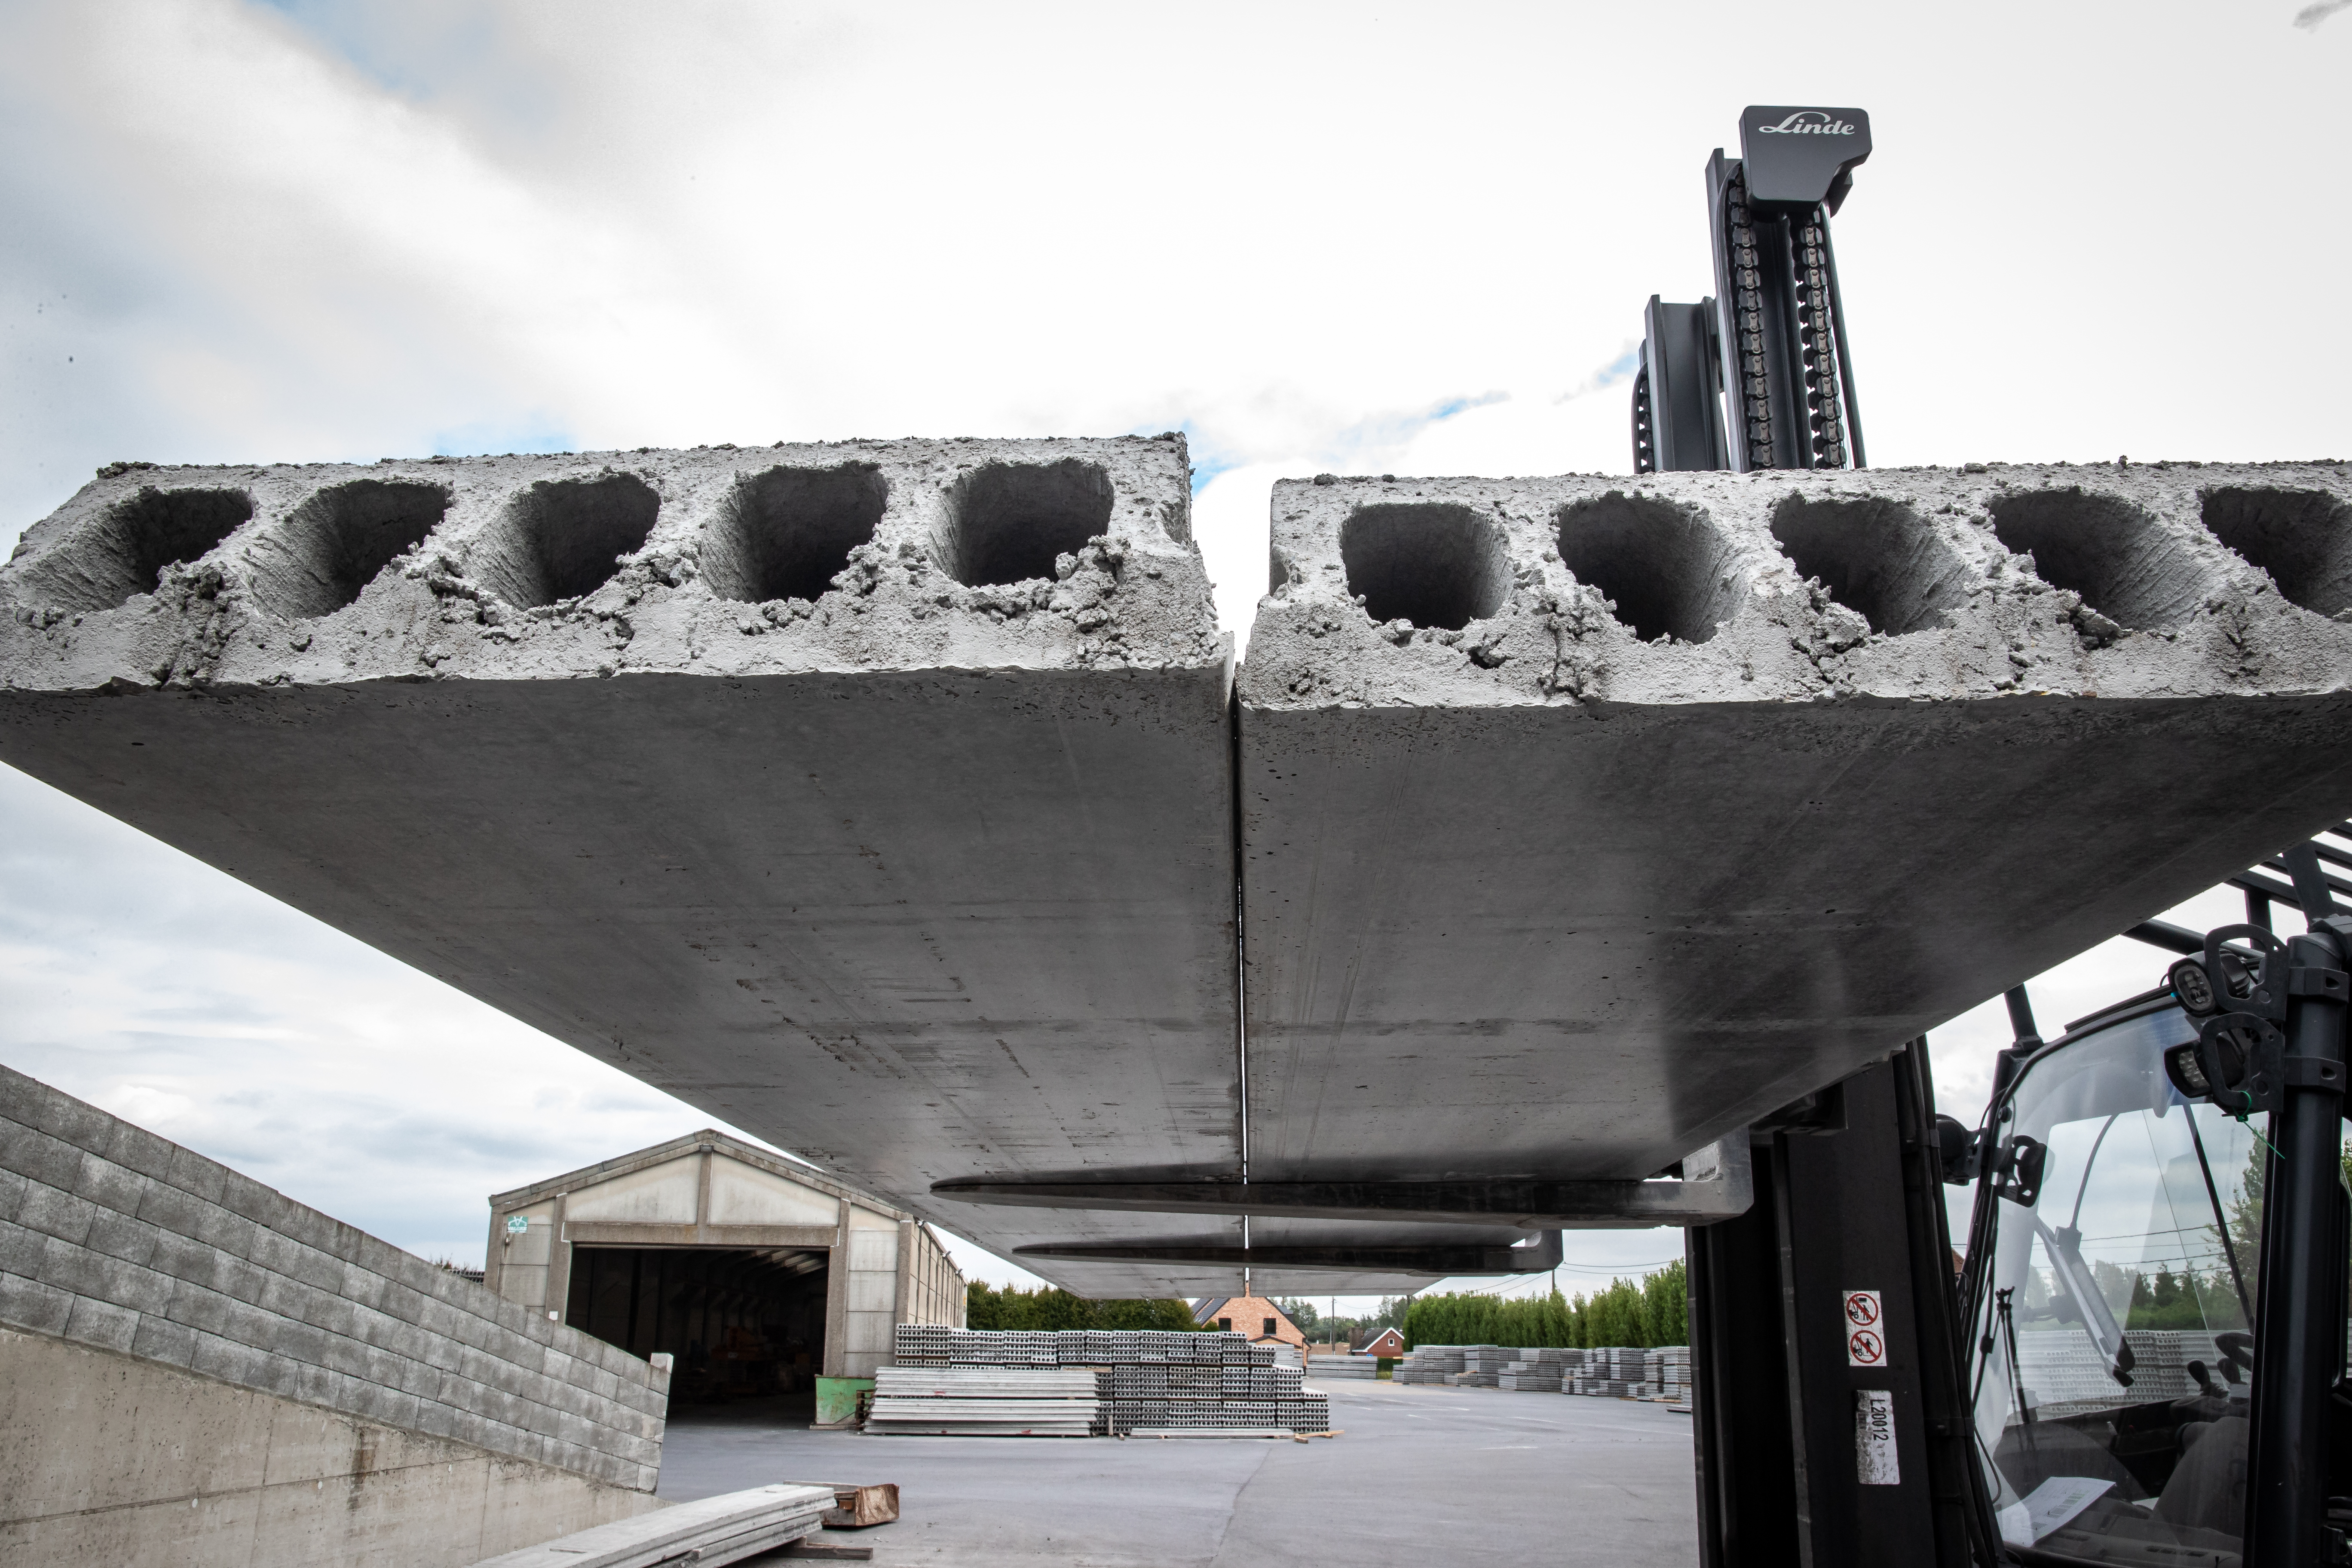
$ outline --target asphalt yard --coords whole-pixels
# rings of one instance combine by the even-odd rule
[[[783,1480],[900,1485],[901,1521],[862,1531],[826,1531],[820,1539],[873,1546],[876,1568],[1050,1563],[1109,1568],[1263,1568],[1271,1563],[1367,1568],[1483,1561],[1685,1568],[1696,1561],[1691,1418],[1654,1404],[1533,1393],[1338,1382],[1324,1384],[1340,1436],[1307,1440],[929,1438],[814,1431],[779,1407],[681,1413],[666,1437],[660,1496],[677,1501]]]

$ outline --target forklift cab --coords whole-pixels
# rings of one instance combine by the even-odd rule
[[[1960,1306],[1973,1453],[2004,1555],[2026,1563],[2161,1563],[2233,1568],[2245,1562],[2264,1274],[2266,1194],[2274,1183],[2275,1133],[2266,1114],[2234,1114],[2174,1081],[2201,1029],[2168,985],[2080,1021],[2047,1046],[2030,1040],[2006,1074],[1972,1149],[1976,1191]],[[2326,1279],[2332,1321],[2297,1379],[2323,1406],[2329,1438],[2344,1428],[2346,1226],[2340,1184],[2319,1257],[2297,1260]],[[2299,1460],[2326,1471],[2329,1527],[2345,1527],[2344,1440]]]

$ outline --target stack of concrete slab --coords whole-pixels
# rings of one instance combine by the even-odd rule
[[[1096,1374],[1084,1369],[958,1366],[954,1367],[883,1367],[877,1371],[874,1398],[864,1429],[871,1434],[966,1436],[996,1436],[1083,1437],[1095,1435],[1101,1412]]]
[[[1029,1331],[941,1330],[905,1325],[896,1334],[901,1365],[878,1374],[876,1413],[901,1420],[900,1395],[916,1394],[944,1401],[951,1385],[1002,1394],[993,1381],[1053,1378],[1081,1380],[1095,1404],[1092,1431],[1101,1436],[1202,1431],[1257,1435],[1275,1429],[1317,1433],[1329,1429],[1327,1396],[1303,1389],[1300,1368],[1280,1363],[1275,1344],[1253,1343],[1238,1333],[1150,1331]],[[949,1380],[929,1393],[925,1380]]]
[[[1393,1370],[1391,1381],[1407,1384],[1446,1384],[1463,1372],[1465,1360],[1465,1346],[1423,1345],[1409,1350]]]
[[[1557,1393],[1560,1391],[1563,1371],[1562,1352],[1557,1347],[1528,1347],[1516,1352],[1514,1359],[1507,1363],[1498,1377],[1496,1386],[1507,1390]]]
[[[667,1568],[674,1564],[722,1565],[777,1551],[814,1533],[823,1524],[824,1512],[835,1506],[835,1489],[828,1486],[779,1484],[680,1503],[630,1520],[609,1523],[479,1562],[475,1568]]]
[[[1328,1354],[1309,1357],[1304,1373],[1309,1380],[1377,1381],[1379,1372],[1378,1358],[1348,1354]]]
[[[1650,1397],[1669,1403],[1686,1404],[1690,1396],[1690,1361],[1688,1346],[1668,1346],[1651,1350],[1644,1358],[1644,1380],[1653,1391]]]
[[[1480,1345],[1464,1348],[1462,1371],[1448,1379],[1459,1386],[1496,1387],[1500,1375],[1517,1356],[1517,1352],[1492,1345]]]
[[[1645,1374],[1646,1350],[1637,1347],[1601,1347],[1586,1350],[1583,1365],[1564,1381],[1562,1392],[1598,1396],[1627,1398],[1645,1397],[1652,1390]]]

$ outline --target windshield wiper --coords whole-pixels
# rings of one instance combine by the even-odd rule
[[[2054,1230],[2036,1212],[2031,1216],[2060,1285],[2075,1306],[2085,1332],[2102,1357],[2109,1362],[2109,1373],[2122,1387],[2132,1387],[2136,1355],[2105,1300],[2080,1253],[2081,1232],[2073,1225]]]

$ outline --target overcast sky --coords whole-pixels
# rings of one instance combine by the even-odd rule
[[[2136,458],[2262,459],[2346,456],[2351,335],[2341,289],[2351,222],[2340,192],[2352,21],[2299,3],[1872,5],[847,5],[0,1],[0,545],[115,458],[212,463],[910,435],[1093,435],[1186,429],[1202,481],[1196,523],[1226,627],[1244,637],[1264,564],[1269,483],[1321,470],[1481,475],[1627,470],[1626,362],[1647,295],[1692,300],[1711,288],[1700,170],[1749,101],[1860,105],[1877,143],[1835,228],[1872,456],[1880,464]],[[0,1058],[422,1253],[479,1259],[488,1194],[705,1125],[709,1119],[15,773],[0,768]],[[2158,977],[2159,954],[2112,942],[2036,985],[2045,1018],[2060,1021]],[[1996,1003],[1936,1034],[1946,1103],[1972,1121],[2003,1030]],[[1564,1287],[1679,1254],[1672,1232],[1571,1236]],[[966,1268],[998,1280],[1020,1272],[966,1247]],[[2226,919],[2226,898],[2179,918]]]

